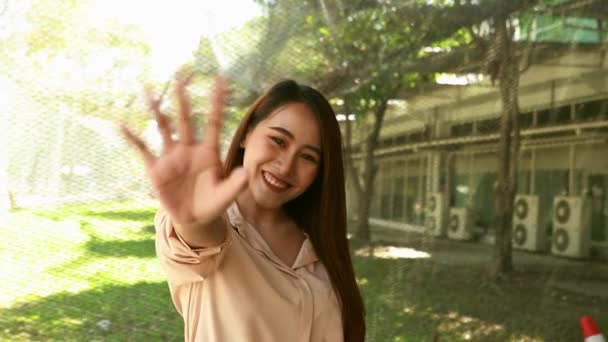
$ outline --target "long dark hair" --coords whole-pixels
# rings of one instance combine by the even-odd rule
[[[248,131],[254,127],[276,109],[289,103],[305,103],[315,115],[320,126],[322,155],[317,177],[304,193],[284,205],[283,209],[308,235],[317,255],[326,268],[341,306],[344,336],[345,341],[363,341],[365,337],[364,305],[357,285],[346,235],[346,212],[344,176],[341,133],[333,109],[324,96],[312,87],[301,85],[291,80],[286,80],[276,84],[265,94],[259,97],[243,118],[232,140],[224,165],[224,171],[228,174],[236,167],[243,164],[244,151],[240,146]]]

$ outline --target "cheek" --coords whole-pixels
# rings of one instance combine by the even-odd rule
[[[315,165],[305,165],[305,166],[301,168],[299,176],[303,184],[303,185],[307,186],[311,184],[315,179],[317,176],[319,168]]]
[[[246,170],[250,180],[251,180],[255,177],[256,171],[258,167],[257,157],[255,153],[251,153],[254,151],[247,151],[246,149],[243,159],[243,168]]]
[[[248,148],[245,149],[243,163],[246,168],[255,168],[259,166],[258,164],[264,163],[267,159],[271,157],[273,153],[273,146],[266,141],[262,140],[257,140],[248,145]]]

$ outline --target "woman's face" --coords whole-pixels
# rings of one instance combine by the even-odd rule
[[[278,108],[274,111],[247,133],[243,146],[245,150],[244,155],[243,165],[249,176],[249,190],[253,198],[259,206],[268,209],[276,209],[303,193],[312,183],[317,175],[321,160],[321,142],[319,125],[315,115],[305,103],[289,103]]]

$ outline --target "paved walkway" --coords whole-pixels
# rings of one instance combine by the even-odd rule
[[[608,262],[603,261],[581,260],[572,259],[545,254],[513,250],[513,261],[516,269],[523,270],[537,271],[546,277],[547,286],[554,287],[579,294],[608,298]],[[418,233],[406,232],[401,230],[373,227],[372,232],[372,240],[375,245],[408,247],[429,254],[431,259],[438,263],[448,265],[488,265],[492,257],[493,251],[493,246],[488,244],[476,242],[463,242],[444,239],[436,239],[424,236]]]

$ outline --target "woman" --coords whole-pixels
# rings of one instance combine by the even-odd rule
[[[224,164],[219,159],[219,135],[226,91],[226,83],[218,81],[212,100],[212,107],[201,143],[194,140],[189,100],[185,91],[185,82],[178,80],[176,90],[179,107],[179,140],[172,140],[169,120],[160,110],[158,101],[150,100],[150,107],[155,115],[163,141],[163,151],[160,157],[153,156],[142,140],[123,127],[125,138],[142,153],[150,181],[159,198],[162,209],[155,218],[157,254],[167,278],[174,304],[184,319],[186,341],[363,341],[365,333],[363,305],[355,278],[346,237],[346,212],[340,129],[331,106],[318,91],[290,80],[278,83],[256,101],[244,117],[234,136]]]

